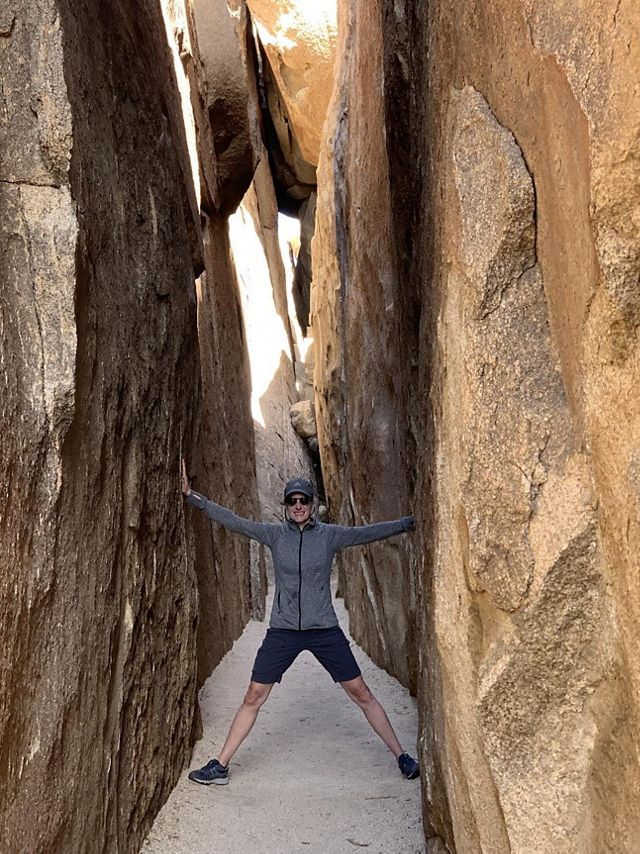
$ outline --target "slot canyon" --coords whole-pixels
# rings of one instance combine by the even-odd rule
[[[375,665],[415,697],[420,781],[422,849],[430,854],[629,854],[640,851],[640,666],[633,653],[640,629],[640,6],[634,0],[141,0],[2,0],[0,15],[0,853],[139,852],[204,731],[198,694],[251,621],[266,621],[273,571],[268,549],[213,524],[182,501],[179,461],[185,457],[197,490],[245,518],[280,522],[283,485],[293,475],[314,480],[323,520],[351,527],[415,514],[413,533],[338,553],[334,572],[353,638]]]

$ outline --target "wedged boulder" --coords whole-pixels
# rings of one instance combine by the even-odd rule
[[[291,422],[296,432],[301,438],[306,439],[313,437],[317,435],[317,427],[315,417],[315,408],[312,400],[304,400],[293,404],[290,410],[290,416]]]
[[[318,163],[324,122],[332,90],[337,33],[335,0],[311,3],[297,0],[246,0],[268,63],[266,76],[269,110],[285,160],[301,185],[315,185],[315,168]]]
[[[249,186],[260,156],[261,140],[255,49],[244,0],[188,0],[190,32],[194,47],[188,60],[183,47],[182,57],[190,78],[198,135],[198,157],[206,185],[205,202],[208,195],[216,210],[227,215],[236,209]]]
[[[237,208],[250,183],[260,155],[261,137],[255,51],[244,0],[214,0],[208,3],[201,0],[163,0],[161,5],[169,41],[173,48],[174,67],[180,92],[188,146],[188,161],[194,171],[195,197],[204,213],[228,215]]]

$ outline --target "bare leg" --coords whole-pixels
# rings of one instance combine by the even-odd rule
[[[218,759],[221,764],[227,766],[232,757],[251,730],[261,707],[267,699],[274,684],[264,684],[251,681],[243,701],[234,718],[222,750],[219,755]]]
[[[373,729],[397,759],[404,752],[390,722],[382,706],[367,686],[362,677],[358,678],[340,683],[347,694],[362,710],[367,720]]]

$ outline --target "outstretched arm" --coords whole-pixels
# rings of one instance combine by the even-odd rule
[[[185,460],[183,458],[181,483],[183,495],[185,496],[187,503],[203,511],[207,516],[233,532],[246,536],[268,546],[272,545],[279,526],[275,524],[257,522],[240,516],[208,499],[204,496],[191,489],[187,473]]]
[[[413,516],[406,516],[397,520],[352,527],[335,525],[328,526],[332,529],[334,549],[338,550],[347,547],[365,544],[410,531],[415,527],[415,521]]]

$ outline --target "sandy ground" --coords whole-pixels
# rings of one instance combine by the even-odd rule
[[[309,653],[303,653],[273,690],[252,731],[230,764],[231,778],[228,786],[201,786],[188,781],[186,769],[155,822],[142,850],[143,854],[246,854],[287,854],[291,852],[334,854],[359,851],[411,854],[426,851],[421,821],[420,780],[408,781],[400,776],[394,758],[368,725],[364,716]],[[229,725],[247,687],[253,658],[268,625],[252,621],[203,687],[200,697],[205,735],[195,746],[191,768],[203,766],[221,748]],[[405,750],[415,754],[417,715],[415,702],[398,682],[376,667],[355,643],[352,648],[369,686],[384,706]],[[349,619],[339,599],[335,606],[345,632]]]

